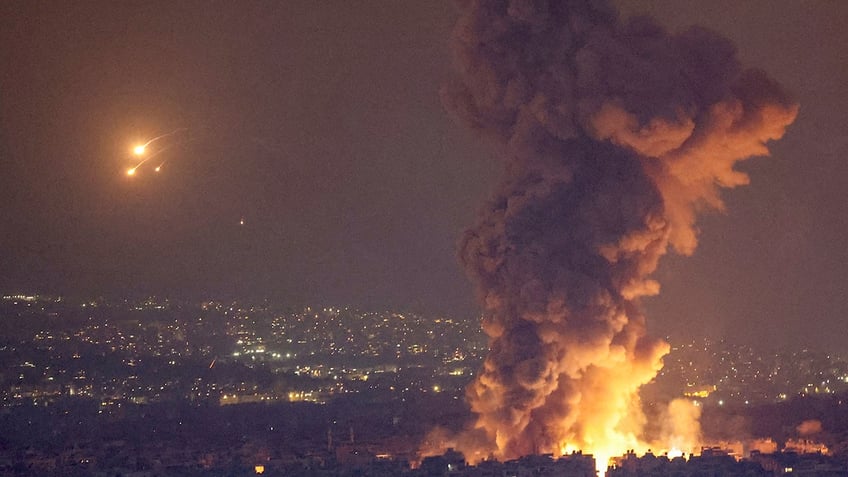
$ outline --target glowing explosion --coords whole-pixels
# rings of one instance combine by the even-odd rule
[[[459,78],[443,90],[443,102],[459,120],[499,144],[506,161],[506,176],[479,220],[463,237],[459,253],[484,309],[483,328],[490,338],[490,354],[466,394],[477,421],[459,436],[430,436],[440,445],[460,448],[472,463],[491,455],[502,460],[537,453],[561,454],[579,449],[593,453],[604,470],[608,457],[646,448],[689,451],[698,443],[698,410],[681,401],[670,404],[658,435],[647,437],[638,390],[655,376],[669,345],[647,335],[639,297],[658,294],[659,284],[649,278],[670,246],[683,255],[692,253],[696,245],[696,211],[723,208],[718,190],[746,184],[749,178],[733,166],[747,157],[769,154],[764,142],[780,138],[797,113],[797,105],[763,72],[740,67],[731,42],[699,27],[670,35],[650,19],[640,17],[622,23],[609,5],[596,1],[461,1],[461,16],[453,36]]]

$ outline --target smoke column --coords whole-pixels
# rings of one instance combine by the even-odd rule
[[[457,77],[443,89],[443,103],[459,121],[496,143],[505,159],[505,176],[476,224],[463,234],[459,258],[473,282],[484,313],[483,329],[490,338],[490,351],[482,370],[467,389],[467,398],[477,418],[471,429],[450,439],[473,462],[491,455],[502,460],[535,453],[562,454],[578,448],[595,454],[604,469],[607,457],[646,447],[639,389],[657,374],[669,344],[648,336],[639,297],[658,294],[659,284],[649,278],[670,246],[678,253],[691,254],[696,246],[696,212],[723,208],[719,190],[747,184],[749,177],[733,168],[739,160],[768,154],[765,142],[780,138],[797,113],[797,105],[762,71],[741,68],[731,42],[701,27],[671,35],[647,17],[622,21],[605,1],[480,0],[459,2],[461,14],[453,36]]]

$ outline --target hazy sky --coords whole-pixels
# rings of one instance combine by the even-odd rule
[[[737,337],[744,342],[781,345],[796,342],[813,347],[821,344],[830,349],[848,351],[848,191],[848,130],[848,31],[843,26],[848,20],[848,3],[839,1],[682,1],[660,2],[620,2],[631,10],[650,14],[672,30],[696,23],[712,28],[735,41],[743,63],[763,68],[797,97],[802,109],[782,140],[771,145],[772,157],[750,159],[742,167],[751,174],[751,185],[725,193],[727,213],[704,217],[700,222],[702,240],[694,256],[687,258],[667,257],[658,275],[664,289],[660,296],[651,300],[649,308],[652,330],[667,326],[676,336],[703,333],[716,337]]]
[[[85,295],[164,294],[175,296],[266,296],[294,303],[352,304],[374,308],[392,307],[475,316],[471,288],[456,263],[454,245],[501,173],[492,150],[451,121],[440,104],[438,90],[450,71],[449,34],[456,16],[450,2],[393,1],[177,2],[56,2],[0,1],[0,292],[39,291]],[[839,1],[711,1],[620,1],[628,13],[648,12],[674,31],[697,22],[733,39],[745,64],[761,67],[798,97],[802,110],[783,140],[772,146],[772,157],[746,161],[752,185],[726,193],[727,212],[701,218],[701,245],[692,258],[667,257],[657,274],[664,292],[647,303],[651,332],[681,339],[706,335],[754,343],[821,345],[839,350],[848,335],[848,202],[844,186],[848,173],[848,90],[848,3]],[[131,146],[177,128],[188,128],[161,157],[168,160],[161,174],[143,168],[131,179],[124,171],[132,165]]]

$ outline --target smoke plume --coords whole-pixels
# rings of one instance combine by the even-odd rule
[[[688,399],[679,398],[671,401],[665,411],[665,415],[661,416],[661,421],[662,432],[660,438],[662,443],[669,451],[673,450],[678,452],[693,450],[692,446],[701,443],[702,439],[699,420],[701,415],[701,408]]]
[[[812,419],[810,420],[806,420],[799,424],[796,428],[798,435],[802,437],[808,437],[822,432],[822,422],[816,419]]]
[[[777,84],[760,71],[741,68],[731,42],[701,27],[671,34],[646,17],[622,21],[606,2],[585,0],[460,0],[461,15],[453,35],[457,77],[443,89],[443,103],[461,122],[496,143],[505,159],[505,176],[476,224],[465,233],[460,246],[460,259],[473,282],[484,312],[483,328],[490,338],[490,352],[480,373],[467,389],[467,398],[476,417],[474,427],[453,441],[473,462],[491,455],[501,459],[541,452],[559,454],[579,448],[603,457],[645,447],[642,432],[645,421],[637,391],[657,374],[669,345],[648,335],[639,299],[659,292],[659,284],[649,278],[669,246],[682,255],[692,253],[697,243],[696,214],[703,209],[722,209],[719,190],[746,184],[749,178],[733,166],[748,157],[767,155],[766,141],[780,138],[797,113],[797,107]]]

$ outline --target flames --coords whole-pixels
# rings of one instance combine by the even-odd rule
[[[490,351],[481,370],[466,391],[475,419],[460,435],[434,434],[428,439],[438,447],[458,447],[472,463],[490,457],[504,460],[537,453],[561,455],[577,449],[594,454],[600,467],[627,450],[691,452],[699,443],[698,410],[684,401],[671,402],[661,417],[660,435],[648,436],[639,389],[660,371],[669,344],[649,335],[639,299],[659,293],[659,284],[650,277],[670,247],[682,254],[692,254],[697,243],[696,216],[700,210],[723,208],[719,190],[746,184],[749,178],[733,166],[748,157],[767,155],[766,141],[780,138],[797,113],[797,105],[763,72],[741,68],[731,42],[698,27],[671,35],[648,18],[620,22],[615,11],[605,2],[525,0],[475,0],[461,3],[461,14],[453,36],[458,76],[443,89],[443,103],[458,120],[498,145],[505,161],[505,176],[475,224],[466,231],[459,246],[460,259],[475,288],[484,313],[483,328],[490,339]]]
[[[693,454],[697,455],[704,444],[699,426],[700,407],[688,399],[677,399],[668,404],[661,417],[662,427],[654,439],[643,439],[635,433],[604,426],[624,420],[624,416],[606,412],[580,439],[564,440],[551,447],[539,447],[526,454],[550,454],[556,458],[577,453],[588,453],[593,455],[599,475],[603,475],[609,465],[613,464],[617,458],[629,451],[639,455],[651,452],[673,458]],[[423,456],[443,454],[449,447],[461,450],[470,464],[475,464],[487,459],[507,460],[520,457],[520,454],[508,454],[503,451],[502,443],[493,446],[481,435],[486,432],[480,428],[454,435],[443,429],[436,429],[428,435],[424,446],[420,451]]]

